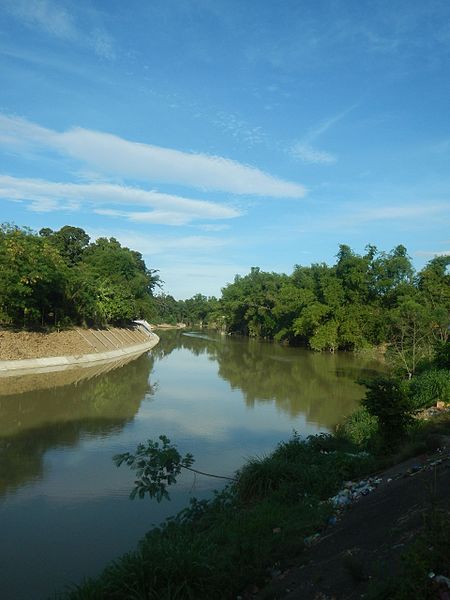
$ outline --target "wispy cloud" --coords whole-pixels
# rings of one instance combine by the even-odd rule
[[[23,179],[0,175],[0,199],[28,202],[31,210],[42,212],[58,210],[77,210],[86,206],[98,214],[125,218],[131,221],[173,225],[183,225],[198,220],[230,219],[242,215],[239,210],[231,206],[202,200],[198,200],[131,187],[105,183],[78,184],[74,183],[59,183],[33,179]],[[134,206],[145,207],[147,211],[129,209]],[[111,209],[110,205],[119,205],[121,209]]]
[[[57,2],[53,0],[4,0],[2,7],[9,15],[28,28],[39,31],[61,40],[92,48],[97,55],[110,60],[115,58],[113,39],[104,29],[97,27],[92,28],[88,33],[80,26],[76,22],[74,15],[65,7],[63,2]]]
[[[200,153],[188,152],[142,143],[129,141],[112,134],[78,128],[71,129],[62,133],[39,126],[24,119],[0,115],[0,139],[7,144],[17,145],[30,143],[36,148],[57,150],[60,154],[79,160],[89,167],[109,175],[135,178],[152,182],[184,185],[203,190],[288,198],[299,198],[305,196],[306,190],[302,185],[275,177],[255,167],[246,165],[227,158]]]
[[[299,140],[292,145],[289,149],[289,154],[294,158],[306,163],[321,164],[332,164],[337,161],[337,157],[331,153],[315,148],[313,145],[316,141],[319,138],[354,109],[357,105],[353,105],[343,111],[321,122],[316,126],[312,128]]]
[[[134,232],[120,231],[114,234],[122,243],[130,247],[135,247],[142,253],[148,255],[162,255],[175,254],[178,258],[181,252],[195,253],[200,252],[202,253],[222,248],[226,245],[230,244],[231,240],[220,238],[205,236],[188,236],[180,237],[139,235]],[[94,232],[94,237],[99,237],[98,232]]]
[[[301,160],[302,162],[320,164],[331,164],[337,162],[337,157],[327,152],[315,149],[308,144],[299,142],[291,146],[290,153],[293,158]]]
[[[61,3],[57,3],[47,0],[6,0],[2,7],[12,16],[28,27],[40,29],[44,32],[53,36],[69,40],[77,39],[78,33],[73,18]]]
[[[356,209],[351,218],[351,223],[359,223],[375,221],[408,219],[412,219],[441,214],[448,214],[450,207],[450,203],[438,203],[432,204],[422,203],[414,205],[413,204],[399,205],[389,205],[365,208],[366,209]]]
[[[245,144],[249,147],[253,147],[260,144],[267,142],[267,136],[261,126],[250,126],[245,120],[233,113],[228,113],[224,111],[217,112],[212,120],[213,124],[230,135],[234,138]]]

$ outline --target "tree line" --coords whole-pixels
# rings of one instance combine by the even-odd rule
[[[147,268],[141,254],[122,246],[115,238],[100,238],[93,242],[85,231],[79,227],[64,226],[58,232],[46,227],[36,233],[27,228],[20,228],[14,225],[5,224],[0,227],[0,324],[21,327],[55,326],[62,327],[74,324],[86,324],[101,326],[107,323],[121,323],[137,317],[152,318],[155,313],[153,293],[159,282],[159,276],[156,270]]]
[[[316,263],[309,266],[296,265],[291,275],[265,272],[254,266],[246,276],[237,275],[234,280],[223,288],[220,299],[199,294],[187,301],[177,302],[170,296],[158,297],[168,313],[178,320],[193,318],[229,333],[263,338],[294,345],[304,345],[316,351],[361,350],[366,348],[387,346],[400,367],[411,376],[415,372],[419,363],[432,353],[434,346],[449,340],[450,312],[450,256],[436,256],[421,271],[416,272],[405,247],[401,244],[389,252],[380,251],[374,246],[368,245],[363,254],[356,253],[347,245],[340,245],[335,264]]]
[[[264,271],[254,266],[246,276],[236,275],[233,282],[224,286],[220,299],[196,294],[190,299],[176,300],[170,295],[157,290],[161,283],[158,271],[147,267],[140,253],[124,247],[114,238],[99,238],[93,243],[83,229],[66,225],[57,232],[45,227],[38,232],[12,225],[2,225],[0,229],[0,324],[27,327],[79,324],[105,325],[141,317],[154,321],[214,327],[227,333],[251,336],[293,345],[303,345],[317,351],[356,350],[385,346],[400,369],[412,377],[420,363],[429,358],[437,344],[448,342],[450,335],[450,256],[436,256],[421,271],[415,272],[405,246],[399,245],[389,252],[380,251],[373,245],[367,246],[363,254],[356,253],[347,245],[340,245],[334,265],[316,263],[309,266],[296,265],[290,275]]]

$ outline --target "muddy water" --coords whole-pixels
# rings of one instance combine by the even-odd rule
[[[44,598],[68,584],[98,572],[111,559],[132,548],[147,529],[182,508],[191,496],[206,497],[217,487],[217,479],[185,477],[172,492],[170,502],[130,501],[127,496],[132,486],[132,474],[124,468],[117,469],[111,459],[114,454],[134,449],[138,442],[165,433],[184,452],[193,452],[198,469],[228,476],[248,457],[269,452],[279,440],[289,438],[293,428],[303,436],[329,430],[354,408],[365,391],[355,381],[359,376],[379,369],[379,365],[344,354],[316,354],[303,350],[200,332],[165,331],[161,333],[161,343],[148,354],[118,368],[51,373],[0,380],[0,598],[20,599]]]

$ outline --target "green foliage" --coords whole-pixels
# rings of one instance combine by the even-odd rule
[[[381,434],[386,444],[389,448],[398,443],[401,438],[405,436],[408,427],[412,422],[412,415],[413,409],[411,401],[409,397],[407,383],[398,378],[386,376],[380,376],[364,382],[368,389],[364,398],[362,404],[372,416],[377,417],[379,424]]]
[[[410,377],[414,375],[421,363],[430,358],[432,354],[433,343],[432,332],[432,318],[429,310],[420,294],[415,293],[411,296],[401,297],[396,307],[390,310],[388,314],[388,338],[390,343],[388,353],[391,363]]]
[[[234,283],[226,286],[222,291],[221,305],[222,311],[228,331],[261,338],[272,338],[276,332],[276,322],[273,312],[279,292],[283,284],[287,282],[287,276],[274,273],[263,272],[257,267],[252,267],[250,273],[243,277],[236,275]]]
[[[450,369],[450,341],[449,341],[439,343],[435,349],[435,354],[434,363],[437,368]]]
[[[430,407],[440,400],[450,404],[450,371],[447,369],[429,369],[411,379],[410,388],[410,396],[413,407],[417,409]]]
[[[114,456],[113,460],[118,467],[124,463],[136,472],[135,486],[130,495],[133,500],[137,496],[144,498],[146,494],[160,502],[164,498],[169,499],[167,487],[176,483],[177,477],[180,473],[182,468],[190,468],[194,462],[193,456],[189,453],[182,457],[176,448],[165,435],[160,435],[159,439],[161,443],[150,440],[145,444],[139,444],[134,455],[128,452]]]
[[[370,413],[365,407],[362,407],[350,415],[349,415],[339,427],[337,431],[337,436],[348,440],[357,446],[363,448],[367,448],[372,445],[379,431],[378,418]]]
[[[153,290],[158,284],[159,278],[155,271],[147,268],[140,254],[121,246],[118,240],[101,238],[93,243],[89,243],[89,237],[81,228],[65,226],[58,231],[43,228],[38,235],[28,229],[21,229],[15,226],[3,225],[0,229],[0,323],[24,327],[30,327],[88,322],[100,326],[109,322],[118,323],[139,317],[150,318],[153,313]]]
[[[243,502],[259,501],[275,493],[284,498],[292,501],[306,494],[311,494],[320,499],[325,499],[332,495],[343,479],[355,477],[367,470],[370,457],[360,456],[349,451],[352,446],[333,436],[323,434],[302,440],[296,435],[289,441],[280,444],[269,457],[250,459],[240,471],[235,485],[237,496]]]
[[[56,318],[56,311],[64,306],[65,298],[65,280],[67,276],[67,268],[62,258],[58,252],[48,240],[40,238],[27,229],[20,229],[14,226],[3,225],[0,229],[0,317],[3,323],[21,326],[41,325],[52,317]]]
[[[450,276],[447,271],[448,257],[434,258],[416,278],[406,247],[399,245],[388,253],[378,251],[375,246],[367,246],[365,254],[359,255],[346,245],[340,245],[335,266],[315,263],[309,267],[296,265],[291,276],[266,273],[254,266],[246,277],[236,276],[234,282],[223,288],[217,313],[222,315],[221,327],[225,326],[228,332],[273,339],[294,344],[304,344],[317,351],[358,350],[376,345],[387,345],[389,360],[395,368],[412,376],[421,365],[432,357],[432,349],[437,341],[446,341],[449,335],[450,293]]]

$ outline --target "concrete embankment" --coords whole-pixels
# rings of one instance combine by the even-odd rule
[[[110,327],[102,329],[75,329],[70,332],[73,339],[76,339],[79,343],[72,345],[77,350],[72,354],[58,355],[58,339],[55,337],[55,350],[46,352],[55,355],[39,356],[9,360],[0,360],[0,377],[37,372],[44,372],[72,368],[118,361],[138,356],[154,347],[159,342],[159,337],[151,331],[150,325],[142,320],[127,327]],[[70,344],[63,346],[70,350]],[[87,348],[88,352],[78,352]]]

